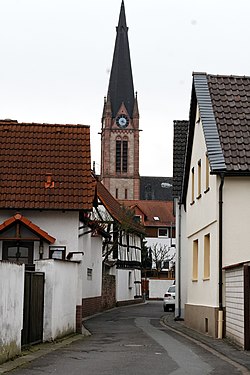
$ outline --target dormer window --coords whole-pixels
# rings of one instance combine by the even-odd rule
[[[159,228],[158,231],[158,237],[168,237],[168,228]]]
[[[141,223],[142,219],[141,215],[134,215],[133,220],[135,223]]]

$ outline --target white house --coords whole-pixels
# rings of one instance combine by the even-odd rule
[[[99,301],[101,297],[102,273],[102,237],[92,237],[92,228],[83,224],[84,218],[92,210],[95,190],[90,163],[90,130],[88,126],[78,125],[38,124],[18,123],[17,121],[5,120],[0,122],[0,146],[1,152],[0,169],[1,173],[0,188],[0,276],[5,293],[0,294],[0,312],[8,311],[10,319],[14,313],[17,324],[12,326],[17,328],[13,335],[8,328],[11,322],[2,316],[0,361],[17,354],[22,345],[53,339],[72,332],[81,332],[83,310],[88,307],[83,302],[87,296]],[[16,284],[22,287],[22,293],[13,293]],[[18,268],[14,263],[26,265]],[[13,305],[13,298],[17,299]],[[14,305],[16,310],[12,311]]]
[[[175,246],[175,219],[173,213],[173,201],[155,200],[122,200],[121,203],[132,210],[135,220],[143,225],[145,232],[145,239],[144,244],[147,249],[147,253],[151,260],[150,269],[148,269],[148,264],[144,264],[143,275],[143,292],[148,299],[162,299],[169,286],[172,285],[175,278],[175,264],[176,260],[175,253],[176,253]]]
[[[185,323],[191,327],[215,337],[221,338],[226,335],[246,349],[250,349],[249,318],[249,272],[250,258],[248,248],[249,217],[250,205],[248,197],[250,186],[250,77],[210,75],[203,73],[194,73],[184,174],[182,184],[181,202],[183,206],[181,219],[184,220],[184,231],[181,231],[182,241],[182,254],[186,252],[185,259],[187,263],[182,262],[181,267],[187,267],[186,280],[182,279],[182,283],[187,283],[187,300],[185,306]]]
[[[115,276],[116,288],[116,301],[118,305],[131,303],[140,301],[142,296],[141,287],[141,252],[142,240],[144,236],[144,230],[138,223],[134,222],[132,213],[124,207],[114,198],[100,181],[97,181],[97,199],[94,203],[94,220],[102,225],[109,237],[107,237],[103,244],[103,272]]]

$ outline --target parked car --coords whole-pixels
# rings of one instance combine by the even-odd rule
[[[174,312],[175,306],[175,285],[173,285],[169,287],[167,291],[164,295],[163,302],[163,308],[165,312],[169,311],[170,307]]]

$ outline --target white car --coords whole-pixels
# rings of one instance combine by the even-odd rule
[[[169,287],[167,291],[164,295],[163,302],[163,308],[165,312],[169,311],[170,307],[174,312],[175,308],[175,285],[173,285]]]

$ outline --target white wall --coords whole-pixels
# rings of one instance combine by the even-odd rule
[[[188,237],[209,224],[217,220],[218,214],[218,180],[217,176],[211,175],[209,179],[209,191],[205,194],[206,186],[205,178],[206,180],[206,152],[207,152],[203,130],[202,124],[201,122],[195,125],[194,137],[192,153],[188,186],[186,207],[188,219],[187,222],[187,235]],[[201,182],[201,198],[197,200],[198,192],[198,161],[201,160],[201,175],[202,173]],[[194,184],[194,203],[192,204],[192,199],[191,188],[192,184],[191,171],[194,167],[194,175],[195,179]]]
[[[141,281],[141,271],[139,270],[117,269],[116,272],[116,298],[118,302],[123,301],[133,300],[136,295],[137,291],[136,288],[135,281]],[[140,296],[141,294],[141,289],[140,291]]]
[[[173,280],[163,280],[157,279],[159,280],[153,279],[149,279],[149,299],[157,299],[161,298],[161,300],[164,296],[164,295],[169,287],[169,286],[173,285]]]
[[[57,239],[53,245],[54,246],[66,246],[66,253],[74,251],[78,251],[78,235],[79,213],[76,211],[64,211],[66,212],[58,211],[34,211],[19,210],[18,212],[22,215],[30,220],[39,227],[53,237]],[[1,223],[12,216],[16,214],[17,210],[0,211],[0,223]],[[39,260],[39,240],[35,244],[34,260]],[[47,259],[49,256],[49,245],[44,241],[44,259]],[[2,260],[2,254],[0,254],[1,258]]]
[[[226,177],[223,190],[223,262],[223,266],[231,265],[242,262],[247,262],[250,260],[249,243],[249,234],[250,212],[250,201],[249,197],[250,185],[250,177]]]
[[[24,265],[19,265],[7,262],[0,262],[0,363],[1,363],[13,357],[21,352],[21,332],[23,324],[23,309],[24,287]]]
[[[80,263],[66,261],[54,260],[43,260],[35,262],[36,271],[45,272],[45,289],[44,312],[44,329],[43,340],[46,341],[53,340],[71,333],[75,332],[76,326],[76,305],[81,305],[82,290],[79,288],[80,284],[78,280],[80,276]]]
[[[206,192],[206,147],[202,124],[201,121],[195,125],[194,137],[189,177],[186,205],[186,228],[187,248],[182,251],[187,251],[187,299],[187,303],[213,307],[218,306],[218,251],[219,247],[218,238],[218,213],[219,207],[218,202],[219,198],[218,195],[220,178],[213,175],[209,177],[209,191]],[[210,278],[205,280],[203,276],[204,268],[204,236],[210,233]],[[192,280],[193,257],[193,241],[198,239],[198,281]],[[198,199],[198,161],[201,160],[201,197]],[[194,168],[194,200],[192,203],[192,186],[191,169]],[[184,261],[181,266],[185,267]]]
[[[79,236],[79,250],[84,252],[81,265],[82,271],[82,289],[83,291],[82,298],[98,297],[101,296],[102,290],[102,236],[91,237],[91,233]],[[92,279],[88,279],[87,274],[87,268],[92,269]]]
[[[218,271],[219,267],[218,262],[218,236],[217,223],[214,223],[196,233],[189,238],[187,251],[188,251],[189,264],[188,273],[188,281],[187,302],[190,304],[197,304],[201,305],[214,307],[218,305]],[[208,234],[210,232],[210,279],[204,279],[204,236]],[[198,240],[198,279],[194,281],[192,278],[192,270],[193,248],[193,240]]]

